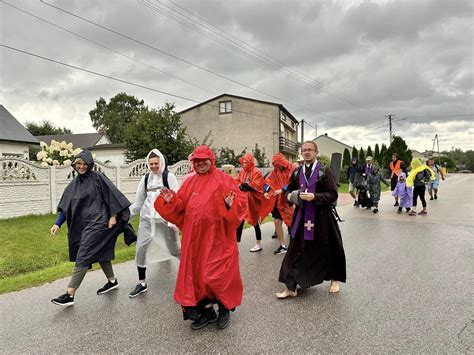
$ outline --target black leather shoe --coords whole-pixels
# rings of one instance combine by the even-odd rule
[[[230,317],[230,311],[224,308],[219,307],[219,313],[217,321],[217,328],[220,329],[224,329],[229,325]]]
[[[213,308],[208,308],[210,309],[205,309],[204,313],[199,317],[196,321],[192,322],[191,327],[194,330],[200,329],[206,326],[210,323],[213,323],[217,321],[217,315]]]

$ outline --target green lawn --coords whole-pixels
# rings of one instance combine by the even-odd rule
[[[2,242],[0,250],[0,294],[38,285],[58,279],[69,275],[72,270],[74,263],[68,261],[67,232],[66,223],[54,238],[50,235],[49,231],[55,220],[56,215],[37,215],[0,220],[0,229],[2,233]],[[127,247],[123,241],[123,236],[120,236],[117,242],[115,263],[134,259],[135,246]],[[138,217],[132,223],[137,227]]]
[[[0,294],[40,285],[67,276],[71,273],[74,263],[68,261],[67,228],[65,223],[54,238],[50,235],[49,231],[55,220],[57,215],[37,215],[0,220],[1,239],[0,256]],[[124,244],[123,235],[120,235],[116,245],[116,256],[114,263],[122,262],[135,259],[135,244],[129,247]],[[139,219],[137,216],[132,222],[137,232]],[[263,223],[271,221],[271,217],[267,216]],[[249,227],[246,223],[245,228]]]
[[[348,183],[340,183],[338,190],[339,193],[348,193]],[[389,186],[387,186],[383,184],[381,184],[381,191],[383,192],[389,190]]]

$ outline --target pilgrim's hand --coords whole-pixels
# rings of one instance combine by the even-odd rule
[[[314,193],[307,193],[302,192],[299,196],[302,200],[307,201],[311,201],[315,199],[315,197]]]
[[[272,195],[272,197],[276,196],[281,195],[283,191],[281,190],[283,189],[278,189],[280,190],[276,190]]]
[[[234,198],[235,198],[235,192],[233,191],[231,191],[228,196],[224,196],[224,200],[226,204],[229,208],[232,206]]]
[[[60,227],[58,225],[54,224],[51,228],[50,231],[51,235],[55,236]]]
[[[266,193],[265,191],[264,196],[266,199],[270,199],[270,195],[267,191]]]
[[[161,191],[160,196],[162,196],[166,203],[168,203],[172,200],[173,196],[172,191],[167,188],[163,188]]]
[[[116,222],[116,218],[117,217],[114,216],[110,217],[108,224],[108,228],[110,229],[111,228],[118,222]]]

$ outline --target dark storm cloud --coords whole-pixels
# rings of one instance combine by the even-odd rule
[[[338,139],[360,147],[376,141],[388,140],[385,114],[394,113],[398,118],[415,117],[394,123],[394,129],[405,137],[409,144],[420,150],[428,147],[436,130],[449,130],[461,146],[474,148],[466,132],[472,132],[472,117],[445,117],[438,120],[428,116],[472,113],[472,37],[467,35],[472,31],[473,6],[471,1],[264,1],[257,4],[253,1],[224,2],[215,0],[193,1],[174,1],[286,66],[283,70],[250,56],[241,49],[229,46],[230,41],[244,45],[231,37],[219,43],[190,29],[143,5],[144,1],[50,1],[56,5],[239,82],[282,98],[282,103],[297,117],[318,126],[318,134],[326,132]],[[0,4],[1,42],[75,65],[161,90],[200,100],[225,92],[272,101],[279,100],[229,81],[72,17],[39,2],[8,0],[13,4],[132,57],[206,89],[211,92],[204,91],[110,52]],[[77,132],[92,131],[88,113],[99,97],[109,98],[122,91],[141,97],[151,106],[161,106],[166,100],[176,102],[178,109],[186,108],[194,103],[108,80],[1,49],[1,73],[0,101],[21,120],[51,119],[61,126],[69,126]],[[283,71],[289,69],[298,71],[304,78],[296,78]],[[164,0],[158,6],[167,11],[175,5]],[[328,86],[323,89],[316,83],[309,84],[307,79],[314,79]],[[189,16],[183,9],[174,8]]]

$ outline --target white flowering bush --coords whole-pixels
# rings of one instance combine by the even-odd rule
[[[83,150],[79,148],[74,149],[72,143],[66,143],[65,141],[59,142],[52,139],[49,146],[44,142],[40,142],[41,149],[42,150],[38,152],[36,157],[38,162],[45,167],[53,165],[56,166],[62,165],[65,166],[70,166],[74,157]]]

